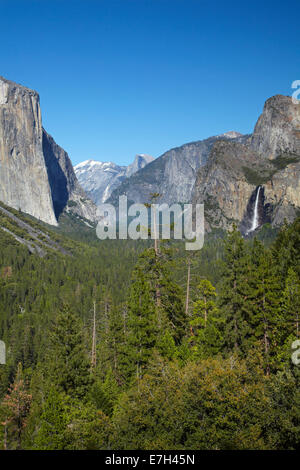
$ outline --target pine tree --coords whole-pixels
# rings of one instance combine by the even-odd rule
[[[285,281],[288,275],[288,270],[291,266],[300,278],[300,216],[290,225],[288,225],[286,221],[282,227],[272,247],[272,252],[277,265],[281,274],[282,286],[285,286]]]
[[[68,410],[69,397],[52,385],[48,391],[39,421],[38,431],[33,444],[33,448],[36,448],[40,450],[63,450],[65,447],[65,435],[64,435],[69,419],[69,408]]]
[[[111,369],[109,369],[103,382],[100,379],[96,380],[92,387],[90,396],[92,401],[99,411],[100,409],[104,414],[108,416],[112,416],[114,406],[120,393],[120,390],[118,386],[117,382]]]
[[[108,349],[109,367],[103,367],[101,362],[101,370],[104,374],[112,371],[113,375],[120,386],[124,385],[126,381],[124,375],[127,368],[127,351],[128,329],[128,307],[126,303],[124,303],[118,306],[113,306],[110,312],[109,319]]]
[[[71,397],[84,398],[88,393],[91,383],[90,365],[84,342],[82,325],[77,316],[70,312],[69,308],[66,306],[58,316],[53,326],[50,338],[51,343],[50,350],[51,357],[50,360],[50,379],[52,384],[56,384],[58,388]]]
[[[251,329],[249,324],[250,310],[250,306],[247,300],[250,293],[249,282],[249,263],[250,265],[249,254],[245,242],[241,235],[234,226],[232,231],[224,242],[225,254],[222,272],[222,279],[220,288],[219,303],[221,314],[224,319],[224,342],[227,349],[245,353],[247,346],[247,341],[251,333]]]
[[[163,336],[166,329],[169,329],[174,339],[176,344],[179,344],[186,332],[187,324],[187,319],[183,303],[183,293],[180,288],[173,280],[171,274],[171,270],[174,269],[174,262],[172,258],[173,254],[170,248],[161,242],[158,254],[152,249],[145,250],[140,257],[138,264],[143,271],[149,284],[152,295],[154,299],[156,320],[159,335]],[[157,300],[157,286],[159,286],[159,303]]]
[[[147,364],[152,354],[154,346],[156,345],[158,328],[156,322],[155,301],[148,282],[142,269],[138,265],[133,272],[133,282],[130,291],[128,303],[128,328],[129,332],[128,339],[128,367],[130,376],[133,372],[138,381],[142,375]]]
[[[289,268],[282,300],[282,308],[285,326],[285,328],[287,335],[292,335],[299,339],[300,333],[300,282],[299,278],[293,268]]]
[[[162,354],[166,353],[170,357],[171,352],[175,354],[174,345],[178,346],[186,333],[186,327],[187,323],[182,300],[183,295],[180,289],[171,278],[169,265],[171,257],[168,249],[161,245],[157,254],[153,248],[144,251],[140,256],[134,272],[128,302],[128,349],[133,356],[127,363],[135,364],[136,372],[136,377],[141,377],[154,348],[160,350]],[[157,286],[159,286],[159,303],[157,299]]]
[[[215,314],[217,310],[215,301],[216,297],[216,290],[210,282],[210,281],[204,279],[199,282],[198,288],[198,299],[194,303],[193,307],[194,312],[193,313],[195,318],[192,321],[192,326],[196,327],[201,326],[205,329],[208,325],[208,319],[211,315]]]
[[[197,300],[194,302],[193,307],[192,317],[190,321],[190,334],[189,341],[192,347],[194,357],[199,358],[205,358],[216,355],[220,351],[222,344],[222,339],[220,329],[221,320],[220,319],[216,303],[216,290],[210,282],[210,281],[204,279],[198,284]]]
[[[261,344],[264,354],[266,371],[269,375],[271,365],[276,359],[278,353],[280,324],[280,280],[277,267],[274,262],[271,252],[255,239],[253,245],[251,253],[252,259],[250,281],[250,293],[248,299],[249,304],[252,310],[250,318],[250,322],[252,329],[252,336],[250,341],[254,344],[257,340]]]

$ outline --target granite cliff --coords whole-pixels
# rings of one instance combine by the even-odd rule
[[[50,185],[53,203],[56,217],[58,218],[62,211],[72,212],[81,217],[93,221],[96,219],[96,208],[94,204],[81,187],[78,181],[70,159],[66,151],[60,147],[48,133],[43,128],[43,151]]]
[[[199,170],[197,176],[193,192],[193,203],[205,203],[206,223],[207,230],[215,227],[228,228],[235,221],[243,233],[248,234],[254,229],[252,225],[256,200],[257,200],[258,224],[256,228],[267,222],[275,226],[281,225],[285,219],[290,222],[300,213],[300,103],[295,105],[290,97],[277,95],[266,101],[262,114],[258,120],[253,133],[245,142],[241,143],[224,141],[216,142],[211,151],[206,165]]]
[[[123,194],[127,195],[129,201],[141,203],[149,202],[150,193],[157,193],[161,194],[160,203],[187,202],[191,200],[193,187],[196,179],[197,171],[200,167],[206,164],[210,151],[214,143],[219,140],[238,141],[244,141],[247,137],[235,132],[230,132],[217,136],[211,137],[207,139],[186,144],[180,147],[171,149],[139,171],[128,178],[113,192],[109,201],[114,204],[118,204],[118,197]]]
[[[96,207],[87,197],[77,181],[71,162],[66,152],[56,144],[52,137],[43,129],[39,97],[37,92],[0,77],[0,201],[13,208],[21,210],[51,225],[57,225],[58,218],[63,210],[71,211],[77,215],[93,221],[96,216]]]
[[[57,225],[57,221],[55,216],[49,181],[43,153],[43,134],[39,96],[36,92],[16,84],[0,77],[0,200],[9,206],[23,211],[52,225]]]
[[[236,132],[231,132],[171,149],[155,160],[145,155],[138,155],[132,165],[121,167],[114,164],[88,161],[77,166],[75,172],[67,154],[43,128],[38,93],[0,77],[0,201],[13,208],[18,209],[52,225],[57,225],[60,214],[65,211],[84,219],[96,221],[96,205],[91,201],[78,182],[77,175],[90,196],[97,202],[107,201],[117,204],[119,195],[126,194],[130,202],[148,202],[151,193],[161,193],[160,203],[191,202],[205,204],[206,226],[209,231],[214,227],[229,228],[233,222],[237,223],[243,233],[248,234],[267,222],[280,226],[286,218],[290,222],[300,213],[300,103],[295,103],[291,97],[277,95],[267,100],[251,135],[242,135]]]
[[[243,135],[236,132],[231,132],[172,149],[124,181],[112,194],[109,201],[117,205],[119,195],[126,194],[130,202],[148,202],[151,193],[161,193],[160,203],[192,202],[205,204],[206,224],[207,231],[215,227],[227,229],[235,222],[244,234],[248,234],[267,222],[275,226],[281,225],[285,219],[290,222],[300,213],[300,103],[294,103],[291,97],[276,95],[266,101],[262,113],[255,126],[253,134]],[[255,217],[258,223],[253,224]]]

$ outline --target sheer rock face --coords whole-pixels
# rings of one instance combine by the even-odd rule
[[[58,225],[54,212],[47,172],[45,164],[42,146],[42,133],[41,114],[39,102],[39,95],[33,91],[0,77],[0,200],[12,207],[28,213],[52,225]]]
[[[206,216],[206,228],[219,227],[227,229],[235,222],[239,225],[243,232],[247,233],[251,225],[257,188],[261,187],[259,206],[259,226],[266,222],[271,222],[274,227],[282,224],[285,218],[291,222],[300,212],[300,172],[299,121],[300,103],[295,105],[290,97],[278,96],[268,99],[264,107],[264,110],[257,123],[252,137],[243,143],[223,141],[215,144],[209,156],[207,164],[202,168],[198,172],[193,194],[193,203],[204,203]]]
[[[206,166],[200,169],[198,173],[195,185],[193,197],[193,203],[204,203],[206,223],[206,229],[213,227],[227,228],[233,221],[242,220],[248,201],[255,187],[248,183],[241,164],[241,159],[251,165],[255,160],[255,155],[245,146],[241,144],[231,143],[224,141],[215,143]]]
[[[210,152],[215,142],[219,140],[238,141],[245,141],[248,137],[235,132],[229,132],[222,135],[211,137],[207,139],[186,144],[180,147],[171,149],[123,182],[112,194],[108,202],[118,205],[118,196],[126,194],[129,201],[140,203],[149,202],[150,194],[155,193],[162,194],[158,203],[167,203],[190,202],[194,185],[198,169],[206,164]]]
[[[273,208],[272,225],[277,226],[282,225],[285,219],[291,223],[296,217],[300,215],[300,153],[298,162],[291,163],[281,170],[276,172],[272,178],[265,184],[265,192],[266,204],[270,204]]]
[[[74,213],[84,218],[92,221],[96,220],[96,206],[88,197],[80,185],[75,174],[71,161],[66,151],[58,145],[50,135],[43,129],[43,151],[48,174],[55,214],[57,219],[64,209]]]
[[[126,180],[113,192],[109,201],[116,205],[121,194],[126,194],[131,202],[148,202],[150,193],[161,193],[160,203],[192,202],[205,204],[206,226],[208,230],[214,227],[228,229],[235,221],[244,233],[248,233],[252,225],[256,195],[260,186],[258,206],[259,214],[259,225],[269,221],[274,226],[281,225],[285,218],[291,222],[300,212],[300,103],[295,104],[291,97],[277,95],[266,101],[263,111],[257,122],[253,134],[243,136],[237,133],[229,133],[184,145],[169,151]]]
[[[205,204],[207,230],[213,227],[229,228],[233,221],[237,222],[245,233],[249,230],[257,188],[261,186],[259,205],[259,225],[269,220],[275,226],[282,224],[284,218],[291,222],[300,212],[300,104],[295,104],[290,97],[277,95],[268,100],[251,136],[242,136],[237,133],[229,133],[172,149],[154,161],[149,160],[142,170],[140,159],[128,172],[127,177],[111,195],[110,202],[118,203],[118,195],[127,194],[129,201],[147,202],[151,193],[157,192],[162,194],[159,203],[192,202]],[[0,200],[9,206],[23,211],[52,225],[57,225],[57,217],[65,210],[89,220],[96,220],[96,206],[88,198],[79,184],[68,155],[42,127],[38,93],[0,77]]]
[[[300,103],[294,104],[291,97],[279,95],[275,95],[266,101],[262,115],[258,118],[251,141],[251,147],[261,155],[266,158],[270,159],[274,159],[283,154],[295,154],[300,155]]]
[[[0,200],[9,206],[27,213],[51,225],[57,225],[57,219],[63,210],[69,210],[89,220],[96,220],[96,206],[86,197],[77,180],[71,162],[66,152],[60,147],[55,142],[42,127],[41,113],[38,93],[0,77]]]

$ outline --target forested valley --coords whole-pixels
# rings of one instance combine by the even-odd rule
[[[300,369],[291,359],[293,342],[299,338],[300,304],[300,218],[291,225],[285,224],[275,236],[271,229],[263,228],[256,238],[244,239],[235,226],[230,233],[213,232],[207,236],[202,251],[185,252],[183,242],[162,241],[155,247],[152,241],[96,240],[53,232],[51,236],[66,249],[66,254],[49,250],[42,257],[31,253],[8,233],[0,229],[0,339],[6,343],[6,365],[0,365],[0,449],[76,450],[137,449],[300,449]]]

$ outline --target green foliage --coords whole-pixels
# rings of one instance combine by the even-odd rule
[[[271,160],[271,162],[275,167],[277,170],[281,170],[285,168],[290,164],[299,162],[299,156],[298,156],[295,154],[283,154],[274,159],[275,160]]]
[[[120,393],[119,387],[111,369],[107,373],[103,383],[100,379],[96,380],[92,386],[90,394],[91,401],[93,402],[97,409],[102,411],[105,415],[110,416],[112,415],[114,406]]]
[[[220,330],[222,321],[219,314],[216,303],[216,290],[210,282],[210,281],[204,279],[199,282],[197,300],[194,301],[192,317],[190,321],[190,336],[189,340],[192,347],[192,353],[195,359],[213,357],[219,353],[222,347],[222,335]]]
[[[300,335],[300,281],[299,277],[296,273],[293,268],[289,268],[283,293],[281,302],[283,315],[284,316],[285,326],[284,330],[286,335],[291,334],[297,339]]]
[[[272,178],[278,170],[282,170],[290,164],[299,162],[299,156],[291,154],[284,154],[277,157],[276,159],[268,161],[264,166],[259,166],[255,169],[243,166],[243,170],[244,174],[248,183],[256,186],[264,184]]]
[[[258,186],[263,184],[270,180],[274,174],[275,174],[276,170],[272,170],[268,168],[264,170],[260,169],[253,170],[253,168],[245,167],[244,165],[243,170],[244,174],[248,183],[252,185]]]
[[[237,352],[245,353],[247,346],[247,340],[251,332],[249,322],[251,307],[247,301],[250,294],[250,287],[248,282],[250,258],[245,241],[234,226],[234,230],[228,236],[225,242],[225,257],[222,270],[222,279],[220,284],[219,303],[219,307],[224,317],[224,338],[225,348],[229,351],[233,349]]]
[[[254,240],[251,252],[251,272],[249,279],[250,292],[248,302],[252,307],[252,311],[249,319],[252,329],[250,341],[255,344],[258,340],[261,345],[264,353],[266,371],[270,371],[270,367],[278,365],[278,356],[280,353],[279,347],[280,343],[280,335],[282,331],[282,313],[280,307],[280,298],[281,294],[280,287],[280,280],[277,267],[270,252],[259,242]]]
[[[156,362],[140,382],[139,389],[133,388],[122,396],[113,416],[114,428],[112,446],[122,449],[246,449],[268,448],[269,443],[265,435],[265,420],[270,408],[270,400],[266,394],[265,381],[262,371],[256,368],[255,375],[247,368],[246,363],[234,357],[227,360],[216,360],[202,361],[197,364],[190,363],[182,369],[175,363],[168,364],[156,357]]]
[[[80,320],[65,307],[63,311],[58,316],[53,326],[50,337],[50,343],[48,360],[49,362],[49,378],[52,384],[54,384],[62,391],[71,397],[83,399],[87,396],[91,385],[91,379],[90,364],[85,350],[85,346],[82,331],[82,326]]]
[[[273,375],[268,385],[268,394],[270,398],[272,411],[267,422],[270,434],[270,438],[272,447],[279,450],[300,450],[300,377],[299,368],[288,368]]]
[[[284,224],[279,233],[276,239],[272,248],[272,253],[276,263],[279,268],[281,276],[282,284],[283,286],[285,284],[285,280],[288,275],[288,269],[293,268],[296,273],[300,276],[300,218],[297,218],[293,224],[289,226],[287,223]]]
[[[48,450],[99,450],[107,448],[109,430],[110,426],[109,419],[100,411],[98,411],[89,403],[84,404],[80,401],[72,399],[68,396],[54,389],[51,389],[44,405],[40,419],[39,428],[33,443],[33,449]]]
[[[31,253],[6,232],[0,230],[0,338],[7,343],[7,364],[0,367],[0,447],[10,449],[193,449],[300,449],[299,415],[299,368],[291,364],[291,343],[299,336],[300,218],[291,225],[284,224],[273,243],[274,232],[267,228],[261,236],[263,243],[256,240],[244,240],[235,227],[229,235],[217,230],[209,235],[202,250],[191,256],[177,240],[152,247],[150,241],[97,241],[90,229],[81,229],[83,222],[70,213],[65,220],[65,226],[70,228],[68,236],[11,209],[11,213],[30,226],[26,230],[12,218],[2,215],[1,222],[14,233],[30,240],[32,229],[40,231],[37,244],[50,243],[43,257]],[[96,342],[96,361],[91,368],[92,337]],[[189,304],[184,308],[187,296],[187,266],[189,266]],[[94,305],[96,317],[93,324]]]
[[[140,266],[137,266],[133,275],[133,283],[130,290],[128,305],[128,329],[129,331],[127,345],[128,343],[128,365],[131,375],[135,373],[138,380],[142,374],[152,354],[154,347],[156,344],[159,325],[158,326],[157,320],[154,296],[150,286]]]

